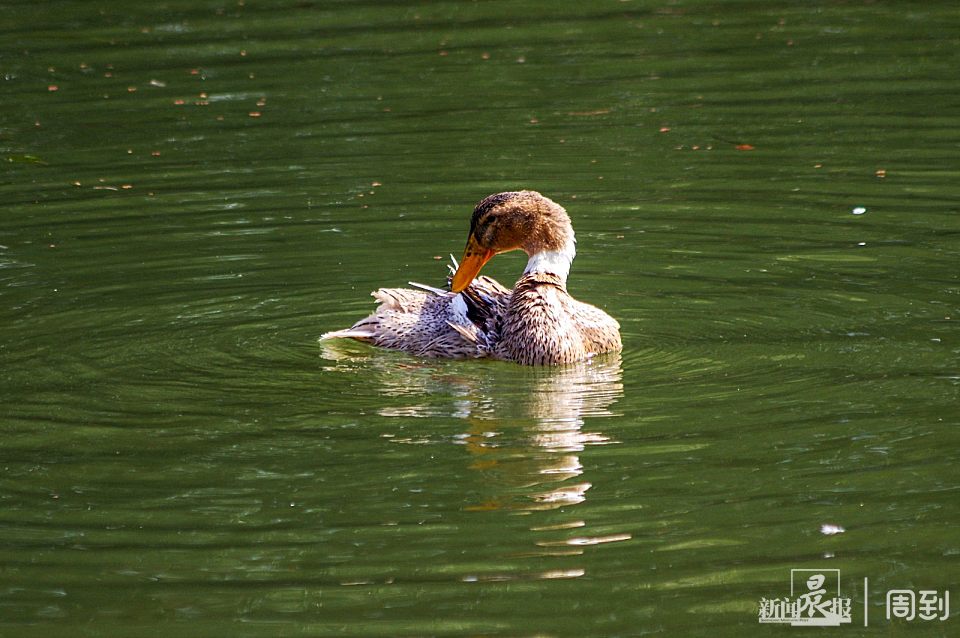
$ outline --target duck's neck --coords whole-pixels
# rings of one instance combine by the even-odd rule
[[[572,262],[576,254],[575,238],[571,230],[569,238],[560,250],[545,250],[530,255],[523,274],[527,274],[536,272],[553,274],[559,277],[565,287]]]

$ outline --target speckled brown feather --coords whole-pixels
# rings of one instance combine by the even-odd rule
[[[489,357],[492,346],[488,335],[500,333],[496,326],[504,313],[510,297],[510,290],[487,276],[477,278],[466,291],[458,294],[437,289],[430,291],[400,288],[382,288],[370,294],[380,303],[375,312],[347,329],[323,334],[320,339],[348,338],[429,358],[451,358],[456,359]],[[454,300],[459,296],[463,305],[459,307]]]
[[[517,282],[512,292],[502,334],[495,351],[496,357],[528,365],[565,364],[583,360],[595,354],[618,351],[622,348],[618,323],[611,317],[594,306],[578,301],[569,295],[561,278],[549,273],[527,273]]]

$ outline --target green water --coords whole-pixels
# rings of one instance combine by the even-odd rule
[[[886,620],[885,593],[895,588],[960,593],[960,217],[960,16],[953,2],[257,2],[8,2],[0,36],[0,636],[310,636],[957,635],[956,620]],[[317,344],[321,332],[346,326],[372,309],[371,290],[413,281],[442,285],[447,254],[463,250],[471,207],[490,192],[535,188],[568,207],[579,239],[570,292],[620,319],[625,352],[578,367],[536,370],[503,363],[424,361],[355,344]],[[841,595],[851,597],[852,623],[835,630],[759,625],[759,600],[790,596],[790,569],[840,569]],[[491,262],[488,272],[509,284],[524,266],[521,255]]]

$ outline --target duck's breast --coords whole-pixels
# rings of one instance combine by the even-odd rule
[[[573,320],[567,302],[569,297],[562,285],[552,280],[544,280],[541,273],[533,273],[522,278],[514,288],[498,351],[502,357],[529,365],[570,363],[585,359],[589,353],[584,348],[583,336]]]

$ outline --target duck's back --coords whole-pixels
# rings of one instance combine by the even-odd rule
[[[409,352],[423,357],[444,358],[473,358],[489,356],[489,345],[495,324],[503,314],[511,292],[489,277],[478,277],[469,289],[458,294],[422,285],[418,289],[398,288],[382,288],[370,294],[380,303],[374,313],[356,323],[349,329],[327,333],[320,338],[350,338],[387,348]]]

